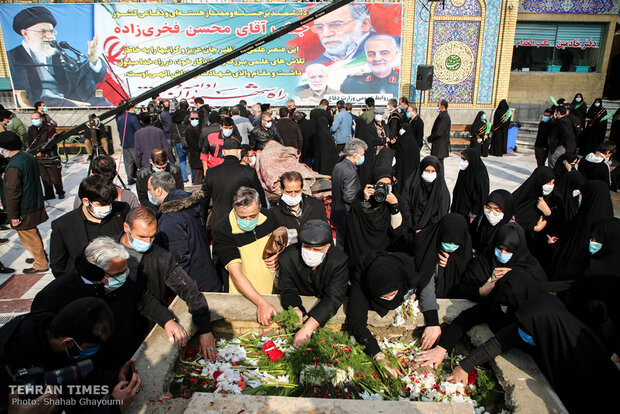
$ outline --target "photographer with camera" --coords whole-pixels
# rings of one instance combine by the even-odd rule
[[[28,130],[28,150],[37,150],[36,155],[38,159],[41,178],[43,182],[45,200],[55,199],[54,190],[55,189],[59,199],[63,199],[65,195],[62,180],[60,158],[57,153],[57,146],[56,144],[42,152],[41,147],[54,137],[56,133],[56,127],[51,123],[44,121],[39,112],[33,112],[31,116],[32,127],[31,125]]]
[[[49,312],[33,312],[17,317],[0,329],[0,379],[1,385],[0,412],[52,412],[59,408],[69,413],[74,412],[119,412],[132,402],[141,383],[137,372],[131,372],[132,361],[128,361],[120,371],[114,372],[98,369],[93,372],[94,366],[90,357],[96,354],[102,344],[111,337],[115,329],[113,313],[108,305],[101,299],[88,297],[71,302],[56,314]],[[95,392],[81,392],[80,385],[90,386]],[[101,405],[93,407],[83,403],[85,398]],[[43,392],[38,392],[37,386],[43,386]],[[59,389],[62,394],[52,394]],[[109,400],[104,404],[101,399]]]
[[[352,205],[347,218],[347,225],[345,250],[349,256],[349,263],[352,268],[357,264],[358,258],[375,250],[390,250],[398,240],[405,237],[407,233],[409,220],[407,203],[400,196],[393,193],[392,188],[394,181],[390,168],[376,167],[370,181],[376,184],[367,184],[363,191],[363,199],[357,199]]]
[[[85,135],[85,147],[90,160],[93,156],[93,143],[96,148],[100,146],[105,155],[109,154],[108,136],[104,126],[101,125],[100,120],[95,113],[89,115],[88,129]],[[97,151],[97,156],[103,155]]]

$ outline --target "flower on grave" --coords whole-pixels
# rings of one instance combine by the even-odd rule
[[[263,353],[267,354],[268,355],[270,360],[275,362],[279,360],[284,355],[282,351],[276,347],[275,343],[271,340],[269,340],[263,344],[262,349]]]
[[[468,374],[468,385],[474,384],[476,382],[477,378],[477,373],[475,369]]]
[[[375,393],[370,393],[366,391],[364,391],[358,394],[364,400],[384,400],[384,398],[381,394]]]
[[[241,346],[233,344],[228,345],[218,349],[218,357],[230,362],[237,363],[246,359],[247,355],[245,348]]]

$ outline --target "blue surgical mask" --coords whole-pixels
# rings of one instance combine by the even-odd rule
[[[199,124],[199,120],[190,120],[190,125],[193,127],[197,127]]]
[[[45,105],[43,108],[43,112],[48,112],[48,109]]]
[[[544,115],[543,115],[542,119],[543,123],[544,121],[545,123],[550,121],[550,116]]]
[[[228,137],[230,137],[232,135],[233,131],[233,129],[223,129],[222,132],[223,136]]]
[[[39,127],[41,124],[41,120],[39,119],[32,119],[32,125],[36,127]]]
[[[154,205],[158,205],[160,204],[156,202],[153,198],[153,197],[150,192],[147,191],[147,194],[149,202]]]
[[[480,121],[484,121],[482,122],[486,121],[486,115],[484,114],[482,114],[480,119],[482,120]]]
[[[514,253],[502,253],[496,246],[495,251],[495,255],[497,259],[500,263],[505,264],[512,258],[513,254]]]
[[[524,332],[521,328],[518,328],[518,332],[522,340],[526,343],[532,346],[536,346],[535,342],[533,341],[533,337]]]
[[[127,271],[121,274],[111,277],[108,278],[108,286],[105,288],[109,291],[113,291],[119,288],[126,282],[129,271],[127,269]]]
[[[165,170],[165,166],[164,168],[158,168],[151,164],[151,166],[154,172],[161,172]]]
[[[412,113],[410,112],[406,112],[406,117],[410,119],[412,117]]]
[[[239,218],[237,218],[237,223],[238,225],[242,230],[247,232],[252,231],[255,229],[258,223],[258,217],[255,219],[251,220],[247,220]]]
[[[154,242],[148,243],[134,237],[130,229],[129,234],[133,239],[133,241],[128,239],[127,239],[130,245],[134,250],[138,252],[143,253],[149,250]]]
[[[365,155],[362,155],[359,161],[356,162],[356,166],[357,164],[358,166],[363,164],[365,160]]]
[[[444,242],[442,242],[441,245],[442,250],[443,250],[448,253],[451,253],[455,251],[459,248],[459,245],[454,243]]]
[[[589,251],[591,255],[595,254],[599,251],[600,251],[603,246],[602,243],[592,241],[591,239],[589,242]]]
[[[87,358],[93,355],[99,350],[100,346],[100,345],[88,348],[83,348],[85,349],[80,348],[78,344],[73,340],[75,344],[75,345],[80,351],[81,352],[77,355],[70,355],[68,349],[66,349],[67,354],[68,358],[76,360],[79,360]]]

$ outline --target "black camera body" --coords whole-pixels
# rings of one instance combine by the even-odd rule
[[[84,359],[73,365],[58,369],[45,372],[43,368],[38,367],[30,368],[23,368],[19,369],[14,372],[9,372],[13,384],[19,385],[36,384],[52,385],[75,384],[82,378],[83,378],[93,371],[94,365],[91,359]]]
[[[374,189],[375,191],[373,195],[374,199],[377,203],[381,203],[385,201],[389,193],[389,188],[388,184],[381,182],[379,182],[374,185]]]

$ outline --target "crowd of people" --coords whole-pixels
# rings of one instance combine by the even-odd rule
[[[128,182],[138,193],[115,185],[116,165],[113,158],[105,154],[92,159],[91,175],[81,181],[73,210],[52,221],[48,254],[37,226],[47,220],[44,201],[51,191],[65,195],[40,159],[25,150],[39,129],[55,127],[44,109],[34,112],[26,139],[10,113],[0,112],[0,125],[11,129],[0,133],[0,149],[8,161],[3,177],[3,206],[9,223],[32,256],[27,274],[51,271],[56,278],[35,296],[30,313],[15,319],[1,329],[0,358],[10,371],[35,365],[52,370],[87,356],[95,362],[92,380],[109,384],[112,397],[127,405],[140,387],[139,373],[129,374],[132,354],[154,325],[162,327],[172,342],[184,347],[189,337],[168,306],[171,296],[185,300],[199,333],[200,353],[212,361],[217,354],[208,305],[202,292],[240,293],[255,305],[258,323],[269,326],[278,311],[263,296],[278,293],[283,309],[292,306],[303,322],[292,343],[300,347],[344,305],[349,329],[368,354],[396,375],[367,325],[369,310],[383,316],[410,298],[417,298],[425,323],[418,362],[424,365],[440,363],[470,327],[487,322],[496,335],[462,361],[448,379],[466,384],[469,372],[508,349],[519,348],[532,355],[568,410],[574,412],[607,407],[613,395],[601,395],[600,390],[620,385],[620,312],[613,294],[620,281],[618,246],[620,219],[614,217],[610,191],[616,189],[611,159],[616,152],[614,129],[610,140],[605,138],[599,99],[587,112],[580,93],[570,105],[561,100],[544,114],[536,142],[537,167],[516,191],[491,190],[484,156],[505,154],[511,110],[503,99],[489,122],[481,111],[471,126],[471,146],[460,153],[458,177],[451,195],[446,184],[444,159],[449,156],[451,123],[446,100],[437,103],[438,114],[427,138],[417,110],[406,98],[390,99],[386,107],[376,107],[372,97],[358,116],[341,100],[332,108],[325,98],[308,114],[297,109],[292,99],[275,112],[266,104],[211,108],[199,96],[191,102],[154,99],[144,111],[130,108],[116,119]],[[438,298],[465,298],[477,303],[445,327],[440,325]],[[332,193],[313,194],[309,183],[328,176]],[[300,296],[314,296],[319,299],[311,309],[305,309]],[[574,373],[591,373],[585,381],[574,381]],[[430,155],[420,158],[424,143],[430,143]],[[184,190],[191,182],[196,190],[191,193]],[[3,387],[12,377],[3,375]]]

